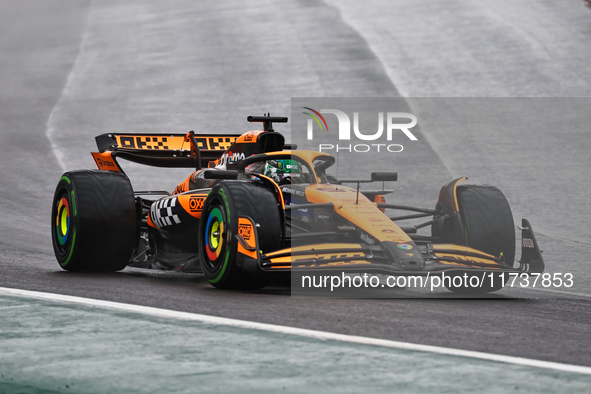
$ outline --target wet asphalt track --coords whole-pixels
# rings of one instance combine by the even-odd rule
[[[92,167],[89,151],[94,149],[94,136],[107,131],[161,131],[162,126],[179,133],[191,129],[247,131],[246,115],[269,111],[276,115],[288,113],[290,96],[397,96],[399,91],[425,95],[446,95],[445,91],[428,91],[429,83],[439,86],[439,76],[411,66],[398,81],[403,88],[393,85],[393,70],[402,68],[383,47],[396,48],[405,37],[389,36],[392,45],[376,44],[378,34],[364,30],[369,21],[342,5],[343,13],[366,37],[346,25],[335,8],[315,1],[285,5],[220,2],[179,2],[176,10],[162,10],[157,4],[130,2],[123,8],[115,2],[63,2],[3,2],[0,18],[0,140],[1,196],[0,215],[0,286],[61,293],[305,328],[482,351],[591,366],[591,322],[588,230],[582,220],[553,234],[546,217],[556,218],[562,209],[567,217],[590,217],[586,201],[589,142],[583,136],[570,142],[558,157],[543,149],[522,152],[533,160],[556,161],[560,174],[529,168],[541,184],[555,176],[569,179],[573,191],[561,192],[558,186],[538,194],[534,203],[546,210],[528,208],[520,195],[533,189],[519,181],[503,180],[502,187],[517,212],[533,212],[532,224],[549,231],[538,234],[551,272],[573,271],[578,284],[575,295],[529,290],[505,290],[490,300],[437,300],[417,299],[387,300],[291,299],[288,289],[269,289],[256,293],[221,291],[211,288],[201,276],[131,269],[119,273],[99,276],[62,272],[52,256],[49,228],[49,209],[55,183],[62,172],[61,163],[68,169]],[[562,52],[551,61],[519,53],[531,61],[510,85],[523,86],[523,90],[495,89],[503,84],[483,72],[479,91],[464,72],[446,76],[445,81],[456,78],[458,86],[470,86],[472,90],[452,90],[450,95],[589,95],[590,80],[584,71],[578,71],[576,88],[537,90],[553,81],[570,81],[569,74],[588,66],[588,59],[577,47],[591,38],[591,14],[574,2],[563,12],[557,11],[543,20],[549,30],[556,23],[561,34],[536,36],[537,19],[529,17],[523,27],[529,27],[540,46]],[[422,179],[400,184],[406,194],[411,187],[422,185],[420,203],[431,204],[441,183],[465,168],[442,147],[456,136],[427,135],[420,167],[437,170],[422,173]],[[475,18],[470,28],[477,29],[479,17],[486,22],[488,13],[467,9],[455,1],[439,20],[442,25],[453,20],[454,8]],[[493,22],[488,43],[484,34],[478,51],[504,59],[496,44],[498,29]],[[401,157],[395,170],[410,177],[416,166],[416,160]],[[418,47],[428,40],[429,29],[423,25],[422,34],[409,34]],[[497,74],[516,68],[515,63],[498,62]],[[466,45],[462,51],[478,60],[483,55]],[[146,171],[135,169],[139,185],[146,181]],[[47,137],[47,129],[57,148],[58,162]],[[490,147],[470,155],[496,154]],[[534,77],[527,67],[552,77]],[[488,167],[499,179],[502,168]],[[517,44],[526,45],[520,36],[511,36]],[[410,297],[421,296],[408,290],[399,290]],[[542,141],[554,141],[550,136],[534,136]],[[421,91],[411,83],[424,80]],[[420,73],[409,82],[411,70]],[[492,68],[485,57],[480,63]],[[569,27],[573,40],[567,40]],[[450,61],[443,56],[440,65]]]

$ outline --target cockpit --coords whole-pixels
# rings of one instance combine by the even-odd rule
[[[324,184],[337,181],[334,177],[327,175],[326,170],[336,162],[334,158],[328,155],[322,155],[314,157],[306,152],[299,152],[311,157],[301,157],[295,154],[290,154],[268,155],[257,157],[260,159],[248,164],[244,168],[244,175],[254,177],[258,175],[263,175],[272,179],[279,185],[292,184],[315,184],[319,183]],[[317,154],[318,152],[309,152]]]

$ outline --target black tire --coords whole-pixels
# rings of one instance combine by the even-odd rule
[[[70,171],[63,175],[56,188],[53,201],[51,220],[53,249],[60,266],[67,271],[104,272],[120,271],[126,267],[139,240],[139,226],[134,195],[129,179],[123,173],[95,170]]]
[[[495,256],[503,255],[505,264],[513,268],[515,256],[515,228],[510,207],[503,193],[497,187],[485,185],[460,185],[457,189],[457,195],[461,218],[464,229],[464,233],[460,238],[454,230],[455,244],[465,245]],[[487,280],[487,285],[476,289],[469,287],[447,287],[451,291],[464,294],[470,294],[494,292],[505,286],[499,278],[494,279],[492,287]],[[471,275],[482,277],[482,273],[467,272]]]
[[[503,255],[507,265],[513,268],[515,257],[515,228],[510,207],[503,193],[497,187],[485,185],[460,185],[457,189],[458,202],[465,234],[462,244],[496,256]]]
[[[260,251],[267,252],[276,250],[280,247],[281,237],[281,227],[280,216],[276,198],[273,193],[260,184],[249,181],[223,181],[214,187],[205,201],[199,225],[198,245],[200,262],[203,272],[210,284],[217,288],[234,289],[256,289],[264,287],[268,282],[268,277],[245,271],[235,265],[238,240],[233,236],[238,233],[238,217],[249,217],[261,226],[257,228]]]

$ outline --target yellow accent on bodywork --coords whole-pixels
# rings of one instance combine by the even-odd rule
[[[412,242],[411,238],[383,213],[377,208],[375,203],[371,201],[361,193],[357,196],[356,190],[347,186],[326,184],[315,184],[305,189],[306,197],[309,202],[318,204],[330,202],[334,203],[334,211],[338,214],[363,230],[381,242],[388,241],[400,243],[407,242]]]
[[[436,252],[442,250],[447,250],[460,251],[478,254],[484,257],[496,258],[492,255],[470,247],[452,244],[433,244],[432,246],[434,251]]]

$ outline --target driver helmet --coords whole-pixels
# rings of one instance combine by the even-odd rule
[[[289,159],[282,159],[280,160],[271,160],[266,162],[264,171],[264,175],[270,177],[276,182],[280,183],[283,179],[290,178],[295,180],[295,178],[299,178],[301,173],[301,165],[298,161]]]

